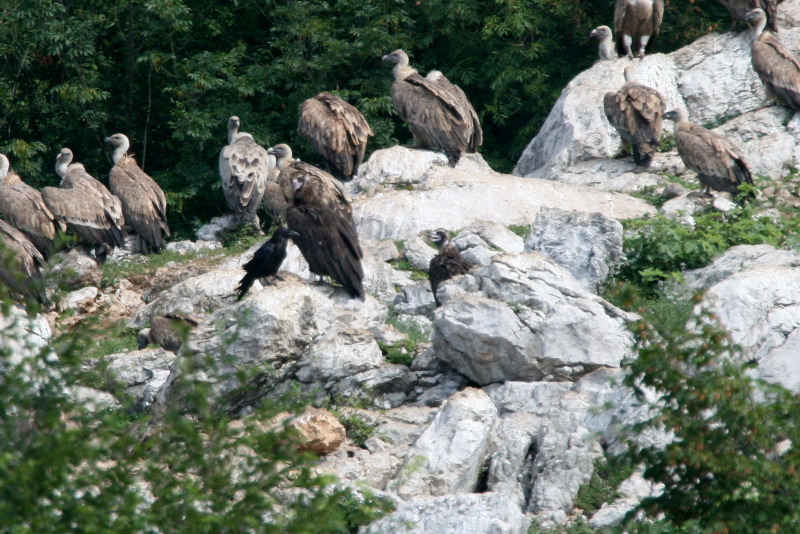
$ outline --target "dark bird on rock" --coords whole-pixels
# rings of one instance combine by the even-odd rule
[[[189,331],[198,325],[203,320],[190,316],[169,315],[165,316],[155,316],[151,318],[150,327],[143,329],[138,333],[137,338],[138,350],[144,349],[150,344],[155,344],[169,351],[177,353],[180,349]]]
[[[431,259],[429,266],[429,275],[431,287],[437,307],[441,304],[436,293],[437,289],[441,283],[455,276],[468,273],[473,264],[464,258],[460,253],[457,248],[449,243],[448,232],[444,229],[440,228],[430,233],[429,239],[436,244],[439,250],[438,254]]]
[[[634,161],[639,165],[648,167],[652,161],[652,157],[660,145],[660,140],[662,129],[662,115],[666,109],[666,100],[658,91],[634,81],[635,71],[631,65],[623,69],[626,82],[617,92],[608,92],[604,99],[604,110],[609,121],[615,128],[623,140],[632,144]]]
[[[229,207],[239,220],[246,221],[258,226],[259,222],[256,212],[262,201],[266,184],[270,171],[275,165],[275,159],[269,155],[265,149],[256,143],[252,135],[238,131],[240,124],[240,119],[233,115],[228,122],[228,144],[221,150],[219,158],[219,169],[222,182],[223,192]]]
[[[746,22],[750,27],[750,23],[747,19],[747,15],[756,8],[760,9],[764,12],[765,20],[765,26],[774,33],[778,33],[777,20],[777,15],[778,5],[782,0],[778,1],[774,0],[718,0],[730,13],[735,23]]]
[[[124,219],[121,202],[118,197],[112,195],[106,187],[90,175],[81,163],[71,163],[73,155],[70,149],[64,147],[56,158],[56,172],[62,179],[60,188],[50,187],[43,188],[42,195],[44,202],[59,222],[65,224],[87,243],[95,246],[95,254],[99,262],[104,262],[107,255],[116,246],[125,246]]]
[[[0,244],[4,245],[0,253],[0,281],[13,291],[21,295],[35,299],[46,306],[50,304],[45,293],[41,270],[45,263],[44,257],[29,239],[21,232],[4,221],[0,219]]]
[[[462,89],[453,84],[439,71],[431,71],[424,79],[414,68],[410,67],[408,56],[403,50],[399,49],[381,58],[384,62],[395,64],[394,73],[395,80],[392,85],[391,92],[393,104],[400,118],[407,123],[417,142],[424,147],[445,152],[452,166],[457,163],[463,153],[474,153],[482,143],[482,129],[477,114]]]
[[[67,228],[57,221],[55,217],[45,204],[39,191],[24,183],[16,172],[10,171],[8,158],[0,153],[0,215],[10,224],[27,236],[46,259],[49,255],[53,242],[58,231],[63,231]]]
[[[620,56],[643,57],[647,48],[653,41],[659,32],[664,10],[664,0],[617,0],[615,5],[614,22],[614,33],[616,37],[617,51]]]
[[[311,272],[318,276],[329,276],[342,285],[350,296],[364,300],[362,254],[355,226],[351,216],[345,214],[339,209],[330,207],[324,199],[319,196],[323,189],[314,187],[310,177],[298,171],[293,174],[291,180],[294,193],[286,214],[288,228],[300,235],[292,237],[293,242],[297,245],[308,264]]]
[[[256,279],[278,277],[277,273],[286,256],[286,250],[289,237],[299,238],[301,234],[281,226],[275,230],[273,234],[254,254],[253,258],[242,266],[246,273],[236,288],[237,300],[241,300],[246,294]]]
[[[745,18],[752,31],[753,39],[751,46],[751,59],[754,69],[758,74],[765,87],[768,97],[781,103],[796,111],[800,111],[800,61],[774,34],[764,31],[768,18],[762,9],[755,9],[746,14]]]
[[[139,244],[138,249],[146,254],[164,249],[166,245],[166,239],[170,234],[166,213],[167,204],[165,196],[159,185],[141,169],[134,158],[127,153],[130,146],[128,138],[120,132],[105,139],[105,143],[110,143],[114,148],[112,158],[114,165],[111,170],[109,183],[111,192],[121,200],[125,221],[137,235]]]
[[[613,40],[612,30],[608,26],[602,25],[592,30],[589,36],[598,40],[598,55],[601,60],[615,59],[618,57]]]
[[[732,142],[721,134],[709,130],[695,123],[689,122],[685,110],[679,109],[666,112],[662,118],[674,121],[676,144],[680,156],[687,167],[696,172],[701,183],[706,188],[702,194],[710,197],[710,189],[730,193],[735,196],[739,194],[738,188],[742,184],[753,185],[751,175],[741,150]],[[755,194],[751,192],[747,196],[754,199]]]
[[[309,140],[318,154],[322,157],[326,169],[330,174],[343,181],[349,181],[356,173],[363,160],[368,140],[374,134],[363,115],[353,106],[342,99],[328,92],[323,92],[307,100],[301,106],[298,127],[298,132]]]

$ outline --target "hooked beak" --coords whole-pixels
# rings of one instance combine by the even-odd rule
[[[590,34],[590,37],[595,37],[599,35],[599,33],[597,29],[593,29]]]
[[[304,182],[302,180],[295,178],[294,177],[291,181],[294,191],[296,191],[303,187]]]
[[[291,237],[300,238],[301,236],[302,235],[297,232],[292,230],[288,230],[288,235]]]
[[[385,63],[392,63],[396,62],[396,57],[392,54],[388,54],[383,56],[381,61]]]

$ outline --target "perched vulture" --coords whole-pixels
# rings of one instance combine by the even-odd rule
[[[747,18],[748,13],[757,8],[763,10],[765,17],[765,26],[769,28],[772,32],[778,33],[777,18],[777,9],[782,0],[718,0],[730,13],[735,22],[744,22],[752,27]]]
[[[754,9],[747,14],[745,18],[749,26],[752,30],[754,39],[751,46],[751,58],[754,69],[758,74],[764,85],[769,99],[777,100],[796,111],[800,110],[800,61],[772,34],[764,31],[767,20],[765,12],[761,9]]]
[[[107,188],[87,173],[83,165],[78,163],[70,164],[73,158],[72,151],[64,147],[56,158],[56,172],[62,179],[60,188],[50,187],[43,188],[42,195],[44,202],[60,223],[65,224],[71,229],[84,241],[95,246],[95,254],[99,262],[104,262],[107,255],[115,246],[125,246],[124,217],[120,200],[109,192]]]
[[[745,183],[752,185],[753,181],[742,152],[734,143],[718,133],[709,130],[695,123],[689,122],[685,110],[680,109],[670,111],[664,114],[663,119],[674,121],[676,144],[680,156],[686,166],[696,172],[701,183],[705,188],[703,194],[710,195],[710,189],[730,193],[735,196],[739,194],[738,186]],[[751,191],[747,197],[755,198]]]
[[[263,198],[265,186],[270,171],[275,165],[275,159],[269,155],[265,149],[256,143],[250,134],[238,131],[240,120],[237,116],[231,116],[228,122],[228,144],[221,150],[219,158],[219,167],[223,190],[227,203],[238,219],[249,222],[257,226],[259,222],[256,212]]]
[[[609,121],[619,133],[623,140],[632,144],[634,161],[639,165],[646,167],[650,165],[653,155],[659,146],[662,127],[662,115],[666,109],[666,102],[664,97],[656,90],[634,81],[634,69],[631,65],[624,69],[626,83],[616,92],[608,92],[604,99],[604,110]]]
[[[601,60],[615,59],[618,57],[613,40],[612,30],[608,26],[602,25],[592,30],[589,36],[598,40],[598,55]]]
[[[400,118],[407,123],[417,142],[423,147],[445,151],[451,164],[455,166],[463,153],[474,153],[482,143],[482,131],[477,114],[464,93],[459,87],[453,84],[439,71],[432,71],[424,78],[413,68],[409,66],[409,59],[406,53],[399,49],[383,57],[384,62],[394,64],[394,80],[391,90],[393,104]]]
[[[342,285],[349,295],[364,300],[362,255],[357,233],[351,217],[344,214],[338,209],[330,207],[325,200],[318,195],[324,190],[313,186],[311,178],[298,170],[293,173],[291,180],[294,193],[286,214],[288,228],[300,235],[291,237],[306,260],[312,273],[321,276],[329,276]]]
[[[0,219],[0,243],[4,247],[0,252],[0,280],[13,291],[22,295],[33,298],[45,305],[49,305],[42,278],[41,269],[45,262],[44,257],[29,239],[21,232],[4,221]]]
[[[647,46],[654,40],[658,33],[661,25],[664,9],[664,0],[617,0],[615,5],[614,24],[614,32],[616,36],[617,51],[620,56],[643,57]]]
[[[155,344],[171,352],[176,352],[180,349],[188,331],[198,325],[202,320],[198,318],[190,316],[169,315],[165,316],[155,316],[151,318],[151,327],[140,330],[137,336],[138,351],[144,349],[150,344]]]
[[[125,220],[138,236],[139,250],[146,254],[166,248],[166,239],[170,234],[166,213],[167,204],[165,196],[158,184],[139,167],[135,159],[127,154],[131,143],[125,135],[118,133],[105,139],[105,142],[110,143],[114,148],[112,157],[114,164],[111,170],[109,183],[111,192],[120,199]]]
[[[243,265],[246,274],[240,281],[236,289],[237,295],[237,300],[241,300],[245,295],[256,279],[268,277],[278,277],[277,272],[286,256],[286,249],[289,236],[299,238],[301,236],[297,233],[282,226],[276,229],[270,239],[263,244],[255,253],[252,259]]]
[[[41,253],[47,259],[57,232],[66,230],[64,226],[56,221],[55,217],[45,204],[39,191],[24,183],[16,172],[9,172],[9,161],[5,155],[0,154],[0,215],[10,224],[25,234]]]
[[[331,93],[323,92],[309,99],[301,105],[298,127],[298,132],[309,140],[318,154],[322,157],[326,170],[338,179],[345,181],[350,180],[357,172],[363,160],[369,136],[375,136],[364,116],[353,106]]]
[[[457,275],[466,274],[473,265],[461,255],[457,248],[449,243],[448,232],[444,229],[440,228],[430,233],[429,239],[437,245],[439,250],[438,254],[431,259],[429,266],[429,277],[437,308],[441,304],[436,294],[438,286],[443,282]]]

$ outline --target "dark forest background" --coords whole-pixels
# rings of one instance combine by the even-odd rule
[[[365,0],[297,1],[273,0],[88,0],[57,2],[46,0],[0,0],[0,149],[26,181],[37,187],[58,183],[52,164],[61,147],[68,146],[93,175],[106,182],[111,162],[103,137],[119,131],[128,135],[140,164],[163,186],[170,202],[170,223],[180,236],[225,210],[217,172],[217,154],[226,141],[226,120],[231,114],[241,116],[243,128],[265,146],[287,141],[301,159],[316,162],[309,146],[296,133],[297,112],[301,101],[325,89],[339,95],[362,110],[376,134],[368,151],[410,141],[410,133],[394,114],[389,95],[392,73],[379,59],[392,50],[403,47],[422,74],[437,68],[465,90],[481,118],[485,133],[481,152],[494,169],[508,173],[568,81],[596,60],[596,44],[587,35],[599,24],[613,25],[613,0]],[[654,52],[674,50],[703,34],[729,27],[727,12],[714,0],[669,0]]]

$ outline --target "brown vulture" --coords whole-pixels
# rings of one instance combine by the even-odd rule
[[[138,351],[144,349],[150,344],[155,344],[163,348],[168,351],[176,352],[180,349],[188,331],[197,326],[202,320],[198,318],[190,316],[169,315],[165,316],[155,316],[151,318],[150,327],[140,330],[137,336]]]
[[[42,278],[41,269],[45,262],[44,257],[29,239],[21,232],[6,222],[0,219],[0,244],[4,245],[0,253],[0,281],[13,291],[27,297],[33,298],[45,305],[50,304],[46,296]]]
[[[466,274],[473,265],[461,255],[457,248],[449,243],[448,232],[444,229],[440,228],[430,233],[429,239],[437,245],[439,250],[438,254],[431,259],[429,266],[429,275],[431,287],[437,307],[441,304],[436,293],[438,286],[443,282],[457,275]]]
[[[321,195],[326,191],[319,187],[314,187],[313,177],[303,173],[301,167],[292,171],[291,182],[294,193],[286,214],[288,228],[300,236],[291,236],[309,265],[310,271],[318,276],[329,276],[342,285],[349,295],[364,300],[362,254],[355,226],[351,216],[345,214],[339,209],[330,206]]]
[[[65,230],[64,225],[56,221],[55,217],[45,204],[39,191],[23,182],[17,173],[10,171],[8,158],[0,153],[0,213],[6,221],[27,236],[46,259],[49,255],[56,233]]]
[[[270,239],[265,242],[254,254],[253,258],[242,266],[246,273],[236,288],[237,300],[241,300],[245,295],[256,279],[268,277],[278,277],[277,273],[286,256],[286,249],[289,236],[299,238],[300,234],[280,225],[274,232]]]
[[[598,40],[598,55],[601,60],[615,59],[618,57],[613,40],[612,30],[608,26],[602,25],[592,30],[589,36]]]
[[[384,62],[395,64],[394,71],[395,80],[392,85],[391,92],[393,104],[400,118],[407,123],[418,144],[427,148],[444,151],[447,155],[451,165],[455,165],[463,153],[474,153],[482,143],[482,130],[477,114],[464,93],[459,87],[453,84],[439,71],[432,71],[424,78],[413,68],[409,66],[409,58],[403,50],[399,49],[381,58]]]
[[[233,115],[228,122],[228,144],[221,150],[219,158],[219,169],[222,182],[223,192],[229,207],[239,220],[246,221],[258,226],[259,222],[256,212],[263,198],[265,186],[270,171],[275,165],[275,159],[269,155],[265,149],[256,143],[251,134],[238,131],[240,124],[240,119]]]
[[[661,25],[664,9],[664,0],[617,0],[615,5],[614,22],[614,32],[616,36],[617,51],[620,56],[643,57],[648,44],[654,40],[658,33]]]
[[[342,99],[328,92],[324,92],[306,100],[301,106],[298,127],[298,132],[309,140],[318,154],[322,157],[326,170],[332,175],[343,181],[350,180],[357,172],[363,160],[369,136],[375,136],[364,116],[353,106]]]
[[[686,111],[680,109],[670,111],[664,114],[663,119],[674,121],[676,144],[680,156],[687,167],[696,172],[701,183],[705,188],[703,195],[710,196],[710,189],[730,193],[735,196],[739,194],[738,187],[742,184],[753,184],[750,172],[741,150],[732,142],[720,134],[688,121]],[[754,194],[750,192],[747,197],[754,198]]]
[[[111,192],[120,199],[126,223],[134,230],[138,238],[138,249],[146,254],[166,248],[166,239],[170,234],[166,213],[167,204],[165,196],[158,184],[139,167],[135,159],[127,154],[131,143],[125,135],[118,133],[105,139],[105,143],[110,143],[114,148],[112,159],[115,165],[111,168],[109,185]]]
[[[639,165],[646,167],[650,165],[653,155],[659,147],[662,128],[662,115],[666,109],[666,102],[664,97],[656,90],[634,81],[634,69],[631,65],[624,69],[626,83],[616,92],[608,92],[604,98],[604,110],[609,121],[615,128],[623,140],[632,144],[634,161]]]
[[[72,229],[79,238],[91,245],[95,245],[95,255],[99,262],[104,262],[107,255],[116,246],[125,246],[124,219],[120,200],[109,192],[107,188],[87,172],[81,163],[71,163],[73,156],[72,151],[64,147],[56,158],[56,172],[62,179],[60,188],[46,187],[42,189],[42,197],[46,205],[55,216],[56,220]]]
[[[746,15],[747,22],[752,30],[754,39],[751,46],[751,59],[754,69],[758,74],[764,85],[769,98],[780,102],[796,111],[800,110],[800,63],[795,55],[789,50],[772,34],[764,31],[767,20],[765,12],[761,9],[754,9]]]
[[[783,0],[718,0],[730,13],[735,22],[744,22],[751,25],[747,18],[748,13],[757,8],[761,9],[765,15],[765,26],[769,28],[772,32],[778,33],[777,18],[778,5]]]

